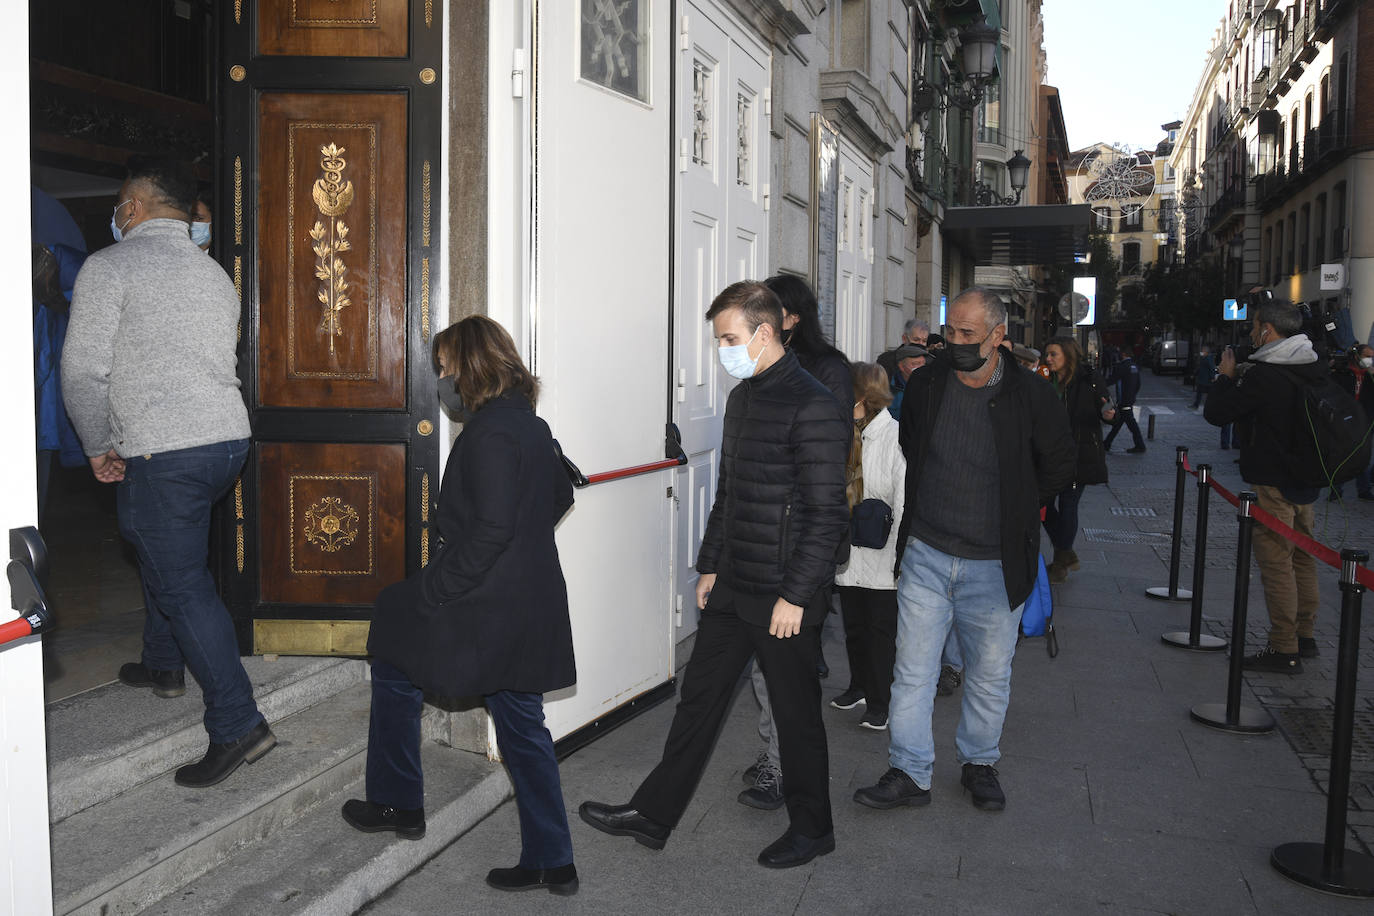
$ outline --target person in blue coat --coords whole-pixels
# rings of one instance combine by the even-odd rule
[[[491,869],[486,883],[503,891],[542,888],[563,896],[577,892],[578,880],[553,743],[544,721],[543,695],[577,682],[566,587],[554,536],[555,526],[573,504],[572,488],[546,423],[534,414],[539,384],[524,365],[506,329],[485,316],[471,316],[440,332],[435,338],[439,400],[465,423],[448,459],[438,498],[439,551],[421,571],[381,591],[375,603],[368,646],[372,661],[372,702],[366,774],[366,799],[345,802],[342,817],[363,832],[390,831],[417,840],[425,834],[419,726],[425,691],[445,697],[483,696],[494,723],[498,748],[511,774],[521,826],[522,853],[517,867]]]

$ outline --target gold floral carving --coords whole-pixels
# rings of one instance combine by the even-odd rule
[[[241,156],[236,156],[234,164],[234,242],[235,246],[242,245],[242,218],[243,214],[242,195],[243,188],[242,161]]]
[[[242,4],[242,0],[235,0],[234,5],[234,16],[236,24],[241,24]]]
[[[347,292],[349,283],[345,278],[347,267],[341,256],[353,247],[347,239],[349,228],[340,218],[348,209],[355,197],[352,182],[343,180],[342,174],[347,165],[341,155],[346,151],[333,143],[320,147],[322,177],[314,183],[313,198],[321,215],[327,218],[327,223],[316,220],[309,234],[316,257],[315,273],[321,285],[316,295],[323,309],[320,329],[327,334],[331,358],[335,353],[335,338],[342,334],[341,311],[351,304]]]
[[[425,23],[427,28],[432,27],[433,13],[433,0],[425,0]]]
[[[234,260],[233,275],[234,284],[239,301],[242,301],[242,256],[235,256]]]
[[[422,171],[422,244],[425,248],[431,245],[431,165],[429,160],[424,160]]]
[[[359,515],[355,508],[342,502],[339,497],[326,496],[305,510],[305,525],[304,532],[307,542],[314,544],[326,553],[333,553],[352,545],[357,536]]]
[[[437,77],[436,71],[432,68],[426,67],[419,72],[419,78],[422,83],[426,85],[433,84]]]
[[[431,330],[430,317],[430,259],[426,257],[422,259],[421,282],[421,321],[422,341],[428,342]]]
[[[236,543],[236,563],[238,572],[243,573],[245,557],[244,506],[242,476],[236,480],[235,489]]]
[[[424,567],[428,565],[429,559],[429,527],[423,527],[421,533],[421,566]]]
[[[246,69],[241,65],[236,64],[231,67],[229,71],[230,79],[236,82],[242,82],[246,76]]]
[[[433,425],[431,421],[427,419],[421,419],[417,425],[417,430],[421,436],[429,436],[433,431]]]
[[[429,522],[430,508],[430,481],[428,473],[426,472],[422,474],[421,496],[422,500],[421,513],[421,521],[425,523]]]

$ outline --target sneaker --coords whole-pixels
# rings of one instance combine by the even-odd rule
[[[941,670],[937,684],[937,696],[951,696],[962,684],[962,672],[949,665],[944,665]]]
[[[855,802],[876,809],[890,809],[904,805],[915,806],[925,806],[930,803],[931,795],[930,790],[921,788],[904,771],[891,766],[874,786],[862,788],[856,791],[853,797]]]
[[[150,669],[140,662],[131,662],[121,666],[118,675],[119,682],[132,687],[151,687],[154,695],[163,698],[175,698],[185,694],[185,683],[184,670],[164,671]]]
[[[961,785],[971,793],[973,806],[981,810],[1001,811],[1005,808],[1005,795],[997,778],[998,772],[993,766],[965,763],[962,768]]]
[[[744,784],[752,786],[756,782],[760,769],[769,763],[768,751],[764,751],[759,753],[758,757],[754,763],[744,769],[742,776]]]
[[[877,731],[887,731],[888,727],[888,713],[869,710],[860,719],[859,725],[864,728]]]
[[[866,699],[864,691],[857,687],[851,687],[830,701],[830,706],[842,710],[848,710],[862,704],[866,705]]]
[[[1145,446],[1141,445],[1142,446],[1137,446],[1127,449],[1127,454],[1144,454],[1146,450]]]
[[[1245,657],[1242,666],[1245,670],[1276,673],[1297,674],[1302,673],[1302,664],[1300,658],[1300,653],[1280,653],[1267,645],[1254,655]]]
[[[742,791],[737,797],[739,803],[761,810],[775,810],[784,804],[784,798],[781,786],[781,775],[779,769],[765,762],[760,768],[754,785]]]
[[[1314,637],[1298,637],[1299,654],[1300,658],[1316,658],[1320,656],[1318,645]]]

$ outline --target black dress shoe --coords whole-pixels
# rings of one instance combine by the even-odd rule
[[[256,762],[275,746],[276,740],[266,722],[262,721],[245,735],[235,741],[223,744],[211,742],[208,751],[199,762],[181,767],[175,772],[175,782],[179,785],[198,788],[211,786],[222,781],[242,764]]]
[[[399,809],[362,800],[350,799],[342,806],[342,816],[347,823],[359,831],[369,833],[393,831],[400,837],[412,840],[421,839],[425,834],[425,824],[424,809]]]
[[[630,806],[617,806],[589,801],[579,806],[579,814],[583,821],[597,829],[611,835],[632,837],[640,844],[652,849],[662,850],[672,829],[649,819]]]
[[[132,687],[151,687],[154,695],[164,698],[175,698],[185,694],[185,683],[184,670],[166,671],[149,669],[141,662],[131,662],[121,666],[118,675],[119,682]]]
[[[552,869],[500,868],[490,870],[486,878],[488,886],[505,891],[520,891],[545,888],[552,894],[563,896],[570,896],[576,893],[579,887],[579,881],[574,864],[569,864]]]
[[[779,869],[795,867],[805,864],[817,857],[834,851],[835,845],[833,831],[816,838],[805,837],[789,828],[779,839],[764,849],[758,856],[758,863],[764,867]]]
[[[930,804],[931,796],[929,789],[922,789],[903,771],[895,767],[890,767],[874,786],[858,789],[853,797],[856,802],[872,808],[881,809],[890,809],[904,805],[913,806],[924,806]]]

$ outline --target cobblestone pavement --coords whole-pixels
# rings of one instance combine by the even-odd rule
[[[1186,446],[1191,467],[1210,466],[1212,478],[1235,494],[1245,489],[1237,464],[1238,452],[1220,450],[1219,431],[1191,409],[1193,392],[1174,377],[1159,377],[1146,373],[1140,403],[1146,413],[1156,409],[1156,432],[1145,456],[1110,456],[1111,483],[1105,488],[1120,508],[1141,508],[1153,513],[1150,517],[1113,517],[1117,527],[1130,527],[1158,538],[1151,548],[1168,569],[1176,486],[1172,472],[1178,446]],[[1326,791],[1330,764],[1330,725],[1334,700],[1341,597],[1336,570],[1319,563],[1321,601],[1314,633],[1322,655],[1305,661],[1303,675],[1245,674],[1255,697],[1269,710],[1316,784]],[[1361,627],[1349,822],[1352,835],[1367,853],[1374,844],[1374,663],[1374,625]],[[1235,581],[1238,523],[1235,510],[1213,491],[1208,502],[1204,625],[1207,632],[1224,639],[1230,639]],[[1315,538],[1331,547],[1359,549],[1374,554],[1374,503],[1357,500],[1353,482],[1346,484],[1344,498],[1333,503],[1324,492],[1316,507]],[[1192,588],[1199,488],[1195,477],[1186,476],[1180,588]],[[1245,644],[1252,652],[1266,641],[1268,621],[1257,569],[1252,564]],[[1186,622],[1188,605],[1181,603],[1179,619]],[[1119,436],[1114,445],[1118,450],[1130,444]]]

